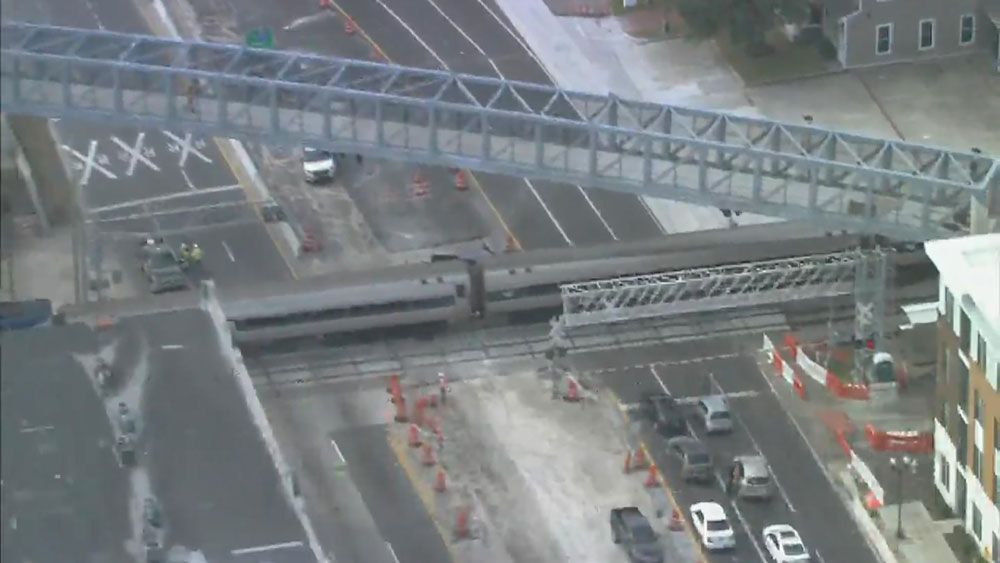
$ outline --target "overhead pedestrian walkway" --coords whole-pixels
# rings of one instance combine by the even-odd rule
[[[7,23],[2,25],[2,85],[0,108],[3,112],[93,120],[287,144],[307,144],[419,164],[458,166],[480,171],[528,177],[795,219],[807,219],[825,226],[913,239],[954,235],[965,229],[957,218],[973,199],[994,206],[1000,187],[1000,164],[996,158],[972,152],[954,151],[736,115],[566,91],[554,87],[362,61],[90,30]]]

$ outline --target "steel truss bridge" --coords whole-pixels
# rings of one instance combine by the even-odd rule
[[[286,144],[307,144],[419,164],[457,166],[479,171],[538,178],[622,192],[812,221],[831,227],[911,239],[955,235],[954,213],[968,206],[971,197],[988,204],[1000,190],[1000,161],[991,157],[722,113],[561,90],[548,86],[354,60],[108,32],[5,22],[0,29],[0,111],[40,116],[76,118]]]

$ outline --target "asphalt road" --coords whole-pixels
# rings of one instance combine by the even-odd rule
[[[159,314],[121,321],[120,332],[133,335],[139,349],[147,351],[138,357],[138,369],[147,368],[143,423],[153,489],[159,494],[169,526],[168,542],[203,551],[208,560],[237,563],[259,561],[262,556],[275,563],[291,563],[315,561],[300,525],[281,492],[279,479],[264,444],[220,349],[207,315],[198,310]],[[282,545],[290,547],[266,549],[262,547]],[[251,550],[261,550],[250,558]]]
[[[582,353],[573,356],[573,364],[580,370],[599,370],[595,375],[616,393],[624,404],[636,404],[644,393],[658,393],[666,390],[678,398],[695,398],[708,392],[728,394],[737,427],[732,434],[706,437],[701,426],[691,418],[690,428],[710,447],[720,479],[734,455],[764,455],[770,464],[779,490],[770,502],[764,503],[730,499],[719,482],[707,486],[683,484],[677,462],[666,456],[664,440],[645,428],[644,437],[687,519],[689,506],[695,502],[711,500],[723,505],[737,535],[737,546],[734,552],[710,555],[710,561],[766,561],[761,536],[764,526],[788,522],[799,531],[808,548],[815,550],[820,561],[877,562],[804,438],[779,403],[754,361],[751,351],[760,346],[754,336],[753,340],[727,338],[664,344],[614,351]]]
[[[216,203],[223,200],[218,194],[198,197],[197,191],[230,187],[239,189],[239,184],[213,140],[165,130],[141,131],[132,128],[104,127],[90,123],[59,120],[57,127],[65,156],[78,175],[85,207],[91,209],[154,197],[185,194],[196,195],[190,203]],[[248,281],[267,281],[284,280],[290,277],[287,266],[261,223],[253,221],[214,227],[210,226],[217,219],[204,212],[190,215],[184,220],[202,227],[193,231],[189,237],[205,248],[205,270],[222,285],[239,284]],[[59,25],[140,33],[151,33],[131,0],[95,0],[83,2],[62,2],[54,0],[32,3],[22,0],[9,6],[5,4],[5,17]],[[104,226],[105,231],[130,231],[127,227],[111,223]],[[124,256],[121,268],[132,266],[130,257]]]
[[[433,68],[533,82],[550,83],[548,77],[497,10],[479,1],[449,0],[337,0],[337,4],[359,24],[395,63],[406,65]],[[486,195],[524,248],[585,245],[618,240],[642,239],[661,235],[663,231],[639,198],[597,190],[585,191],[577,186],[483,174],[476,176]]]
[[[345,382],[308,389],[274,389],[261,378],[262,372],[254,370],[258,392],[290,463],[297,468],[302,489],[312,521],[326,550],[340,563],[435,563],[451,561],[447,548],[387,442],[386,426],[388,409],[384,387],[373,382]]]
[[[126,563],[135,559],[123,549],[131,533],[127,512],[128,492],[127,475],[118,465],[111,447],[114,439],[103,405],[94,392],[82,367],[70,354],[92,349],[95,343],[92,333],[81,326],[62,329],[41,328],[22,332],[0,333],[0,360],[3,376],[0,380],[0,453],[2,541],[0,545],[0,560],[54,562],[87,560]]]

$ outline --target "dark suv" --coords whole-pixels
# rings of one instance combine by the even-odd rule
[[[687,435],[687,425],[680,407],[672,396],[665,393],[659,394],[649,394],[644,397],[641,408],[646,419],[651,421],[655,430],[666,438],[671,438],[677,436]]]
[[[636,506],[611,509],[610,521],[612,537],[614,543],[623,545],[629,557],[630,563],[662,563],[664,559],[663,550],[657,535],[646,518]]]

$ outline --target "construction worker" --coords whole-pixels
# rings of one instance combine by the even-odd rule
[[[179,247],[179,258],[182,263],[186,265],[191,262],[191,249],[187,243],[181,243]]]
[[[197,109],[195,104],[196,98],[200,90],[200,85],[198,79],[193,79],[189,84],[186,91],[187,101],[187,109],[192,113],[196,113]]]
[[[193,243],[190,252],[190,256],[191,262],[195,264],[200,263],[203,257],[203,251],[197,243]]]

